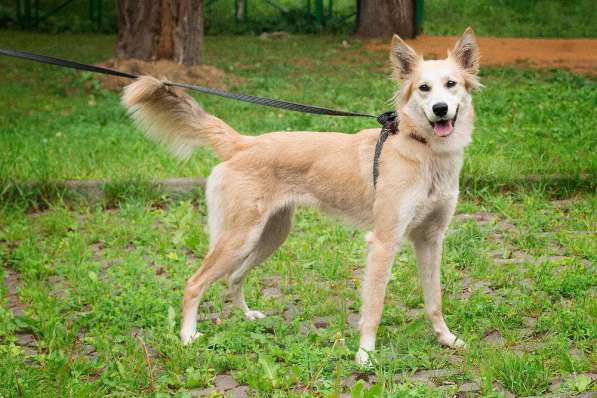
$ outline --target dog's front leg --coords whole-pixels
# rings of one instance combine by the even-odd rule
[[[414,211],[419,200],[417,186],[412,186],[411,191],[398,198],[387,193],[393,193],[391,189],[384,191],[380,190],[374,207],[375,223],[373,233],[367,234],[368,254],[366,270],[362,288],[362,302],[360,324],[361,335],[359,349],[356,355],[356,361],[360,364],[370,364],[369,355],[375,348],[376,335],[383,309],[386,287],[391,275],[391,268],[396,251],[403,240],[407,228],[414,216]]]
[[[374,351],[377,330],[380,321],[383,308],[386,287],[390,277],[392,263],[395,255],[396,247],[396,239],[392,236],[386,236],[386,239],[380,238],[374,233],[367,234],[368,254],[367,265],[364,280],[362,287],[362,302],[360,324],[360,329],[361,335],[359,349],[356,355],[356,361],[363,366],[369,364],[369,353]]]
[[[449,329],[444,319],[442,311],[441,283],[440,278],[441,274],[440,269],[442,253],[443,238],[444,232],[440,230],[425,234],[413,240],[415,247],[417,258],[419,271],[419,275],[424,296],[425,310],[427,316],[431,323],[435,334],[440,344],[455,348],[465,347],[465,343],[454,335]]]

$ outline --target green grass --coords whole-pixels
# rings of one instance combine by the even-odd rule
[[[593,22],[595,15],[594,1],[588,0],[580,0],[574,1],[556,0],[430,0],[425,2],[424,32],[429,34],[436,35],[459,35],[468,26],[473,26],[477,35],[484,36],[528,37],[570,38],[597,37],[597,28]]]
[[[0,102],[0,280],[17,272],[21,279],[16,294],[25,307],[23,316],[15,316],[9,308],[16,295],[0,282],[0,396],[188,396],[190,389],[212,386],[216,375],[228,373],[263,397],[310,396],[334,397],[344,389],[340,382],[358,370],[352,361],[359,333],[346,322],[358,309],[360,280],[353,271],[362,267],[366,252],[362,232],[335,223],[314,210],[299,210],[291,238],[273,258],[250,274],[247,291],[249,305],[272,314],[265,320],[247,323],[237,311],[227,317],[220,284],[210,289],[200,311],[223,314],[221,325],[204,320],[198,328],[206,334],[187,349],[178,343],[179,310],[184,283],[201,261],[207,247],[205,202],[201,194],[184,201],[166,201],[124,183],[168,176],[206,175],[217,160],[207,151],[198,152],[187,164],[179,164],[135,130],[123,112],[116,94],[100,90],[89,76],[49,67],[1,58]],[[379,335],[379,350],[375,355],[377,386],[366,392],[353,387],[354,397],[452,397],[461,383],[478,382],[481,396],[500,397],[500,387],[522,396],[545,394],[555,378],[561,378],[560,395],[596,390],[585,374],[597,371],[594,344],[597,334],[595,226],[597,222],[595,139],[594,128],[596,93],[594,79],[557,71],[493,69],[483,71],[485,89],[476,94],[477,125],[474,143],[467,152],[460,213],[491,212],[490,222],[455,221],[446,242],[442,273],[447,323],[470,344],[462,353],[439,347],[421,311],[422,301],[412,250],[407,246],[396,258]],[[266,42],[244,37],[208,37],[207,61],[244,79],[233,90],[371,113],[384,111],[394,88],[387,78],[386,54],[368,51],[349,37],[350,49],[341,48],[342,37],[294,37],[284,42]],[[248,135],[288,128],[353,132],[372,124],[364,120],[317,117],[283,112],[197,95],[204,107]],[[50,36],[0,31],[0,45],[96,62],[110,57],[114,37],[75,35]],[[109,207],[49,201],[37,212],[24,183],[59,181],[72,178],[113,180],[112,195],[118,199]],[[451,371],[433,388],[412,378],[417,370],[446,368]],[[273,275],[279,275],[280,298],[266,299],[260,292],[272,284]],[[551,256],[543,261],[501,262],[522,251],[532,257]],[[34,352],[26,352],[20,339],[31,333],[37,342]],[[316,317],[326,317],[328,327],[315,330],[308,326]],[[484,336],[498,332],[504,343],[494,346]],[[286,320],[283,313],[290,308],[297,310],[294,319]],[[11,181],[26,191],[13,192]]]

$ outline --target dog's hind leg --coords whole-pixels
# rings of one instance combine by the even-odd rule
[[[259,311],[250,309],[245,301],[244,292],[244,283],[246,276],[250,270],[264,261],[274,253],[283,243],[286,239],[291,229],[293,212],[293,208],[288,207],[280,210],[270,216],[256,245],[240,266],[228,276],[229,295],[233,303],[242,310],[247,320],[253,320],[263,318],[266,316]]]
[[[181,338],[184,344],[189,343],[199,335],[196,330],[197,312],[200,300],[205,291],[217,280],[234,271],[247,257],[251,252],[256,244],[263,226],[259,225],[248,229],[238,229],[222,232],[205,258],[201,267],[187,282],[184,292],[182,316]]]

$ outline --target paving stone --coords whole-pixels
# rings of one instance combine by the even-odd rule
[[[584,353],[579,349],[575,347],[573,347],[569,349],[569,352],[572,358],[578,361],[582,360],[584,356]]]
[[[34,335],[30,333],[17,333],[15,336],[16,340],[16,344],[22,348],[26,355],[30,356],[37,354],[37,342]]]
[[[412,379],[416,379],[415,380],[427,378],[427,379],[438,378],[444,378],[449,377],[457,373],[455,370],[444,368],[445,369],[422,370],[417,371],[413,376]]]
[[[364,269],[362,268],[355,268],[357,269],[353,269],[352,274],[354,279],[359,280],[359,281],[363,279],[364,275]]]
[[[474,382],[468,382],[470,383],[465,383],[459,386],[458,391],[458,393],[470,393],[480,391],[480,385]]]
[[[534,335],[535,333],[534,329],[528,328],[521,328],[523,329],[518,329],[518,333],[522,336],[526,337],[530,337]]]
[[[594,265],[591,261],[585,258],[584,257],[581,261],[584,267],[588,269],[592,268]]]
[[[311,330],[311,327],[309,323],[310,322],[304,321],[300,323],[300,332],[302,335],[306,335],[310,334]]]
[[[530,279],[528,278],[524,278],[519,280],[519,285],[526,288],[530,288],[534,286],[534,282]]]
[[[348,308],[357,311],[359,310],[359,303],[353,300],[347,300],[345,304],[346,304],[346,308]]]
[[[497,229],[502,232],[513,231],[518,230],[518,228],[512,222],[505,220],[500,220],[496,225],[496,229]]]
[[[550,392],[555,393],[560,391],[563,383],[563,379],[559,376],[551,380],[550,384],[549,389]]]
[[[238,383],[232,376],[225,374],[221,375],[217,375],[214,380],[215,387],[220,391],[224,391],[232,389],[238,386]]]
[[[572,257],[557,255],[553,255],[555,256],[541,256],[536,259],[537,263],[553,262],[557,262],[567,260],[568,260]]]
[[[408,318],[415,319],[419,318],[424,315],[424,309],[420,308],[411,308],[406,311],[406,315]]]
[[[281,292],[279,288],[277,287],[271,287],[263,289],[261,293],[263,298],[268,299],[273,299],[281,297]]]
[[[443,383],[439,379],[447,378],[457,373],[455,370],[447,369],[434,369],[432,370],[421,370],[417,371],[413,376],[407,377],[414,381],[420,382],[430,387],[435,387]]]
[[[462,365],[464,362],[464,358],[461,356],[454,354],[452,355],[450,355],[447,359],[449,363],[455,366],[457,366]]]
[[[529,261],[523,258],[503,258],[501,259],[496,259],[494,260],[497,264],[502,265],[521,264],[522,264]]]
[[[487,253],[491,258],[498,259],[502,259],[506,257],[504,257],[505,251],[502,249],[496,249],[498,250],[493,250]]]
[[[98,354],[94,345],[88,344],[84,344],[82,347],[82,351],[84,355],[91,359],[94,359],[98,357]]]
[[[349,313],[347,320],[348,323],[352,328],[357,329],[359,328],[360,315],[357,313]]]
[[[18,291],[21,285],[21,274],[8,267],[5,267],[4,271],[6,275],[5,280],[5,284],[8,291],[7,296],[8,306],[14,315],[15,316],[23,316],[24,314],[25,306],[20,300],[18,293]]]
[[[318,317],[314,318],[312,322],[316,329],[328,328],[329,327],[334,318],[330,316],[325,316],[327,317]]]
[[[533,263],[535,262],[535,258],[527,253],[519,250],[514,250],[508,258],[497,258],[493,260],[498,264],[521,264],[526,262]]]
[[[283,313],[283,316],[286,321],[290,321],[296,318],[300,313],[300,311],[298,307],[293,304],[289,304],[286,308]]]
[[[207,387],[209,388],[194,389],[187,391],[189,392],[191,397],[205,397],[210,395],[215,392],[216,392],[216,389],[212,387]]]
[[[501,392],[504,394],[504,398],[516,398],[516,396],[504,387],[504,386],[497,382],[494,382],[493,385],[494,390],[496,390]]]
[[[484,339],[485,342],[491,345],[503,345],[505,341],[501,334],[497,330],[493,329],[486,333]]]
[[[523,324],[530,328],[534,328],[536,326],[537,322],[537,319],[538,318],[525,316],[524,318],[523,316]]]
[[[534,341],[530,341],[524,343],[518,344],[511,347],[511,349],[517,352],[521,352],[534,353],[543,349],[547,346],[545,342]]]
[[[210,321],[219,326],[222,322],[220,313],[201,313],[198,317],[198,322]]]
[[[264,277],[262,280],[262,284],[267,287],[278,287],[280,286],[281,278],[279,275],[274,275],[272,276]]]
[[[362,381],[365,387],[368,388],[378,380],[374,375],[369,375],[362,373],[356,373],[352,374],[341,383],[342,386],[349,389],[355,384],[359,381]]]
[[[575,199],[562,199],[560,200],[555,200],[551,201],[551,203],[554,207],[559,208],[568,208],[575,203]]]
[[[597,398],[597,392],[595,391],[588,391],[574,396],[574,398]]]
[[[246,398],[250,396],[250,390],[249,386],[243,385],[245,386],[239,386],[232,389],[226,392],[226,396],[232,398]]]
[[[465,300],[470,298],[474,290],[479,290],[486,294],[490,295],[493,294],[493,291],[490,287],[490,283],[486,281],[472,281],[468,276],[462,279],[463,288],[462,292],[459,297]]]

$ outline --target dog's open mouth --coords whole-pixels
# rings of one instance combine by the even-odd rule
[[[453,132],[455,123],[457,119],[459,108],[458,106],[454,118],[451,119],[441,120],[434,122],[429,121],[435,133],[440,137],[447,137]]]

